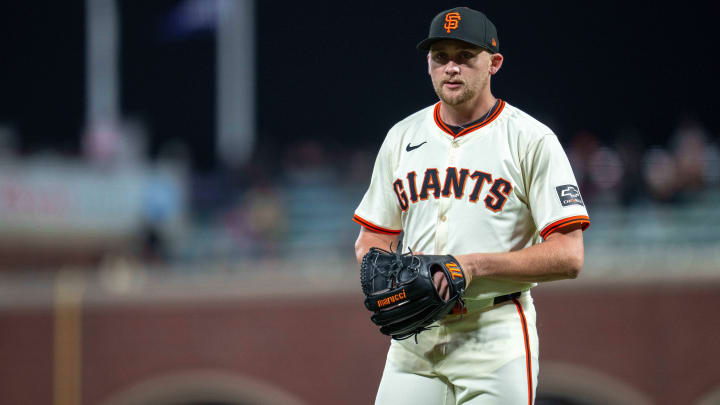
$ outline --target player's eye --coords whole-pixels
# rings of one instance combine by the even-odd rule
[[[444,53],[434,53],[432,57],[433,60],[439,63],[443,63],[443,62],[447,61],[447,55]]]
[[[466,51],[460,54],[461,58],[466,60],[471,59],[474,57],[474,54],[470,52]]]

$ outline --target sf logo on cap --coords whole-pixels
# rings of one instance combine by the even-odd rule
[[[446,14],[444,27],[448,34],[449,32],[458,28],[458,23],[461,19],[461,15],[457,12],[451,12]]]

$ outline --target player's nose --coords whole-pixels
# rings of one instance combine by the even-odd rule
[[[445,66],[445,72],[448,74],[458,74],[460,71],[460,66],[456,63],[453,61],[449,61]]]

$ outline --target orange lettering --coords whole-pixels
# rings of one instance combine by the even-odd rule
[[[377,306],[380,307],[386,306],[392,303],[398,302],[403,300],[407,298],[406,291],[403,289],[402,291],[398,293],[380,300],[377,300]]]

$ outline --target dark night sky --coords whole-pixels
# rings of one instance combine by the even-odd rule
[[[632,126],[640,130],[647,144],[664,144],[681,117],[695,116],[715,134],[720,132],[716,98],[719,91],[716,24],[720,15],[707,2],[683,2],[681,6],[658,6],[648,2],[623,3],[601,2],[527,2],[522,5],[497,2],[431,2],[394,2],[382,5],[354,2],[344,5],[333,2],[257,2],[257,72],[259,141],[261,150],[275,150],[298,140],[313,139],[333,145],[352,145],[375,149],[391,124],[436,100],[426,73],[425,56],[413,48],[426,34],[430,20],[438,11],[463,4],[484,11],[496,24],[505,61],[499,75],[493,78],[493,93],[550,125],[562,139],[581,129],[590,129],[610,143],[621,129]],[[80,1],[53,2],[5,4],[0,12],[1,77],[0,122],[10,122],[21,132],[23,150],[30,152],[49,147],[71,153],[78,149],[84,109],[84,6]],[[143,118],[150,127],[154,150],[166,139],[181,137],[193,147],[197,167],[207,168],[213,165],[215,43],[212,32],[201,32],[181,40],[167,40],[159,33],[163,18],[177,1],[164,0],[148,2],[122,1],[122,107],[125,115]]]

